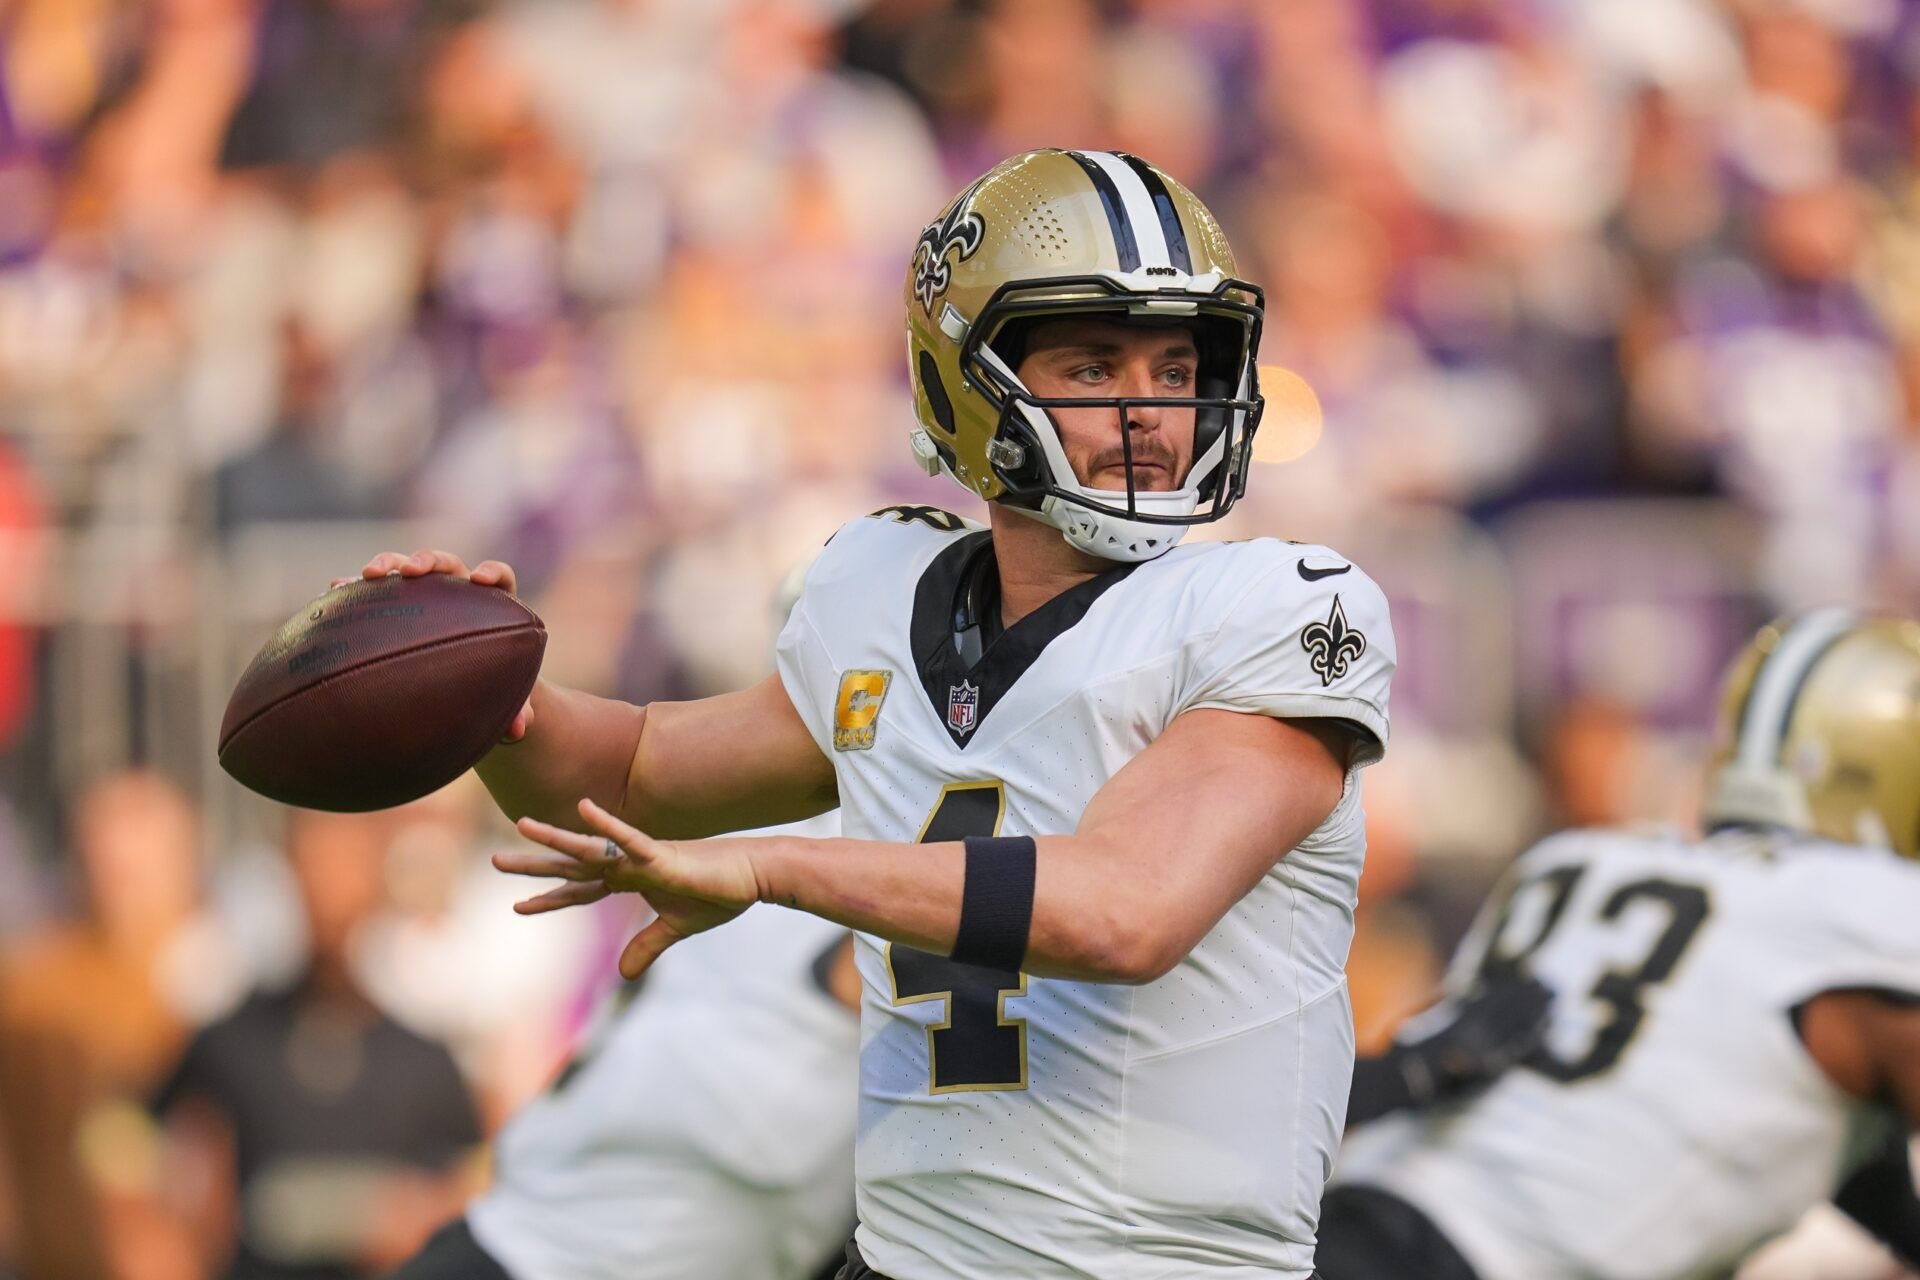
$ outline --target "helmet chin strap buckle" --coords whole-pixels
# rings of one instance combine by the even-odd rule
[[[909,445],[915,461],[922,471],[930,477],[939,475],[941,468],[941,461],[938,450],[931,436],[923,429],[914,429],[909,436]]]

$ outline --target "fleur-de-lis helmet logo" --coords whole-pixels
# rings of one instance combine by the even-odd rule
[[[1323,687],[1346,675],[1352,662],[1364,655],[1366,648],[1365,635],[1348,625],[1340,599],[1336,593],[1329,619],[1311,624],[1302,631],[1302,644],[1310,656],[1310,668],[1322,678]]]
[[[924,228],[916,247],[914,261],[914,291],[926,313],[931,316],[935,301],[947,291],[951,284],[952,264],[950,257],[957,252],[959,261],[965,261],[978,250],[984,239],[985,221],[977,212],[961,212],[966,202],[963,197],[943,218]]]

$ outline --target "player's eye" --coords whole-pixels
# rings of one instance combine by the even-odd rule
[[[1088,384],[1096,384],[1107,379],[1109,372],[1108,367],[1103,364],[1094,363],[1082,366],[1072,371],[1068,376],[1073,380]]]
[[[1185,387],[1191,384],[1193,377],[1193,371],[1183,366],[1172,366],[1162,372],[1162,382],[1169,387]]]

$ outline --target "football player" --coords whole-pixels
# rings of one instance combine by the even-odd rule
[[[1545,1047],[1482,1094],[1458,1106],[1389,1118],[1352,1136],[1324,1210],[1319,1265],[1325,1280],[1667,1280],[1730,1274],[1746,1254],[1830,1196],[1912,1263],[1920,1263],[1920,1209],[1906,1162],[1906,1131],[1920,1120],[1920,872],[1908,859],[1920,854],[1920,624],[1824,611],[1763,631],[1732,669],[1722,716],[1722,750],[1705,813],[1707,838],[1590,829],[1551,837],[1521,858],[1458,953],[1451,983],[1527,971],[1556,993]]]
[[[624,984],[605,1004],[577,1053],[544,1093],[516,1114],[495,1140],[493,1184],[392,1280],[798,1280],[814,1275],[843,1237],[850,1218],[857,1026],[847,1007],[859,993],[841,928],[814,917],[764,908],[747,913],[735,927],[690,941],[639,984]],[[814,820],[812,830],[833,830],[831,818]]]
[[[1255,368],[1263,307],[1210,211],[1161,169],[1118,152],[1040,150],[1006,160],[962,192],[918,238],[905,286],[916,459],[989,503],[987,527],[931,507],[898,505],[846,523],[814,565],[780,642],[777,674],[752,689],[690,703],[632,707],[541,684],[513,741],[482,761],[480,775],[532,844],[495,859],[504,870],[562,880],[520,909],[546,911],[635,890],[659,913],[621,957],[630,978],[670,946],[769,901],[853,927],[864,985],[856,1237],[842,1275],[917,1280],[1309,1276],[1319,1200],[1343,1126],[1354,1039],[1342,974],[1364,841],[1359,772],[1384,752],[1394,647],[1381,591],[1337,552],[1269,539],[1179,546],[1184,530],[1225,515],[1245,488],[1261,403]],[[721,833],[801,818],[839,803],[844,838],[720,838]],[[467,572],[456,556],[377,556],[364,573]],[[509,586],[510,569],[489,561],[473,579]]]

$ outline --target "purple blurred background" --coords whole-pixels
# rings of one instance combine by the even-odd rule
[[[1325,409],[1323,429],[1272,430],[1246,501],[1213,535],[1328,541],[1367,565],[1392,597],[1403,656],[1394,753],[1369,779],[1372,849],[1352,976],[1363,1045],[1428,998],[1442,956],[1502,862],[1552,824],[1690,819],[1719,666],[1770,613],[1834,601],[1912,611],[1920,577],[1920,5],[1891,0],[0,0],[0,1148],[0,1269],[39,1277],[212,1275],[245,1200],[206,1169],[178,1169],[143,1114],[196,1028],[323,953],[301,842],[366,846],[374,880],[342,935],[340,960],[382,1015],[452,1049],[488,1128],[547,1078],[623,922],[518,921],[482,855],[505,836],[471,785],[361,824],[303,832],[219,774],[211,742],[232,677],[277,621],[376,550],[433,545],[512,562],[551,632],[550,678],[630,700],[694,696],[753,680],[768,668],[773,584],[843,519],[892,501],[969,502],[911,465],[900,290],[912,239],[952,192],[1004,155],[1036,145],[1126,148],[1154,160],[1207,198],[1272,301],[1263,360],[1304,376]],[[411,1247],[467,1175],[443,1170],[379,1183],[385,1217],[354,1242],[368,1268]],[[1889,1267],[1835,1228],[1760,1275],[1879,1280]],[[209,1184],[186,1228],[151,1188],[197,1177]]]

